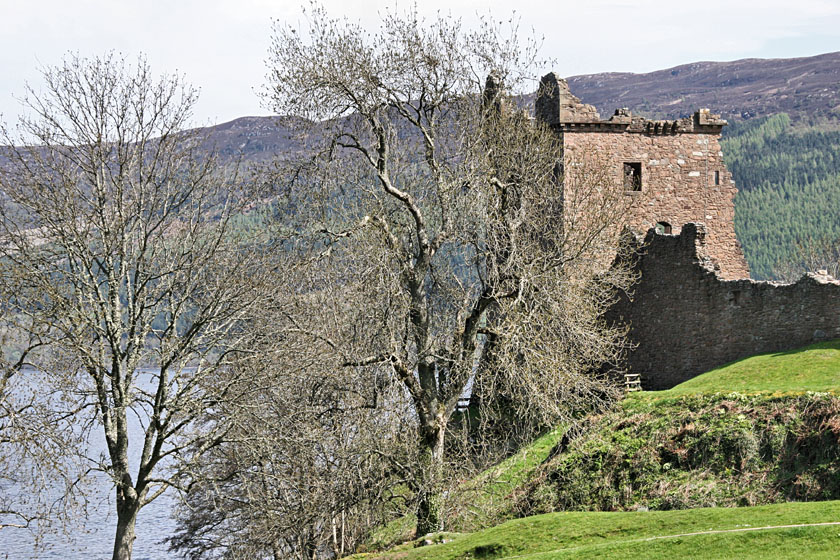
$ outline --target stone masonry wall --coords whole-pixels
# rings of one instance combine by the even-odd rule
[[[685,224],[680,235],[662,235],[650,230],[642,243],[635,241],[640,250],[636,266],[642,277],[633,290],[632,301],[624,295],[607,314],[607,320],[630,324],[630,339],[639,346],[628,355],[627,366],[630,372],[641,374],[643,388],[653,390],[666,389],[720,365],[758,353],[789,350],[825,339],[840,338],[840,282],[826,276],[807,275],[794,284],[754,281],[749,279],[725,280],[717,275],[706,252],[708,239],[703,224]]]
[[[643,232],[659,223],[669,224],[672,233],[679,233],[682,223],[703,222],[707,229],[707,252],[722,277],[727,279],[748,278],[749,270],[734,231],[734,197],[737,190],[723,160],[718,138],[726,121],[702,108],[692,116],[670,121],[654,121],[633,115],[628,109],[619,109],[607,120],[603,120],[593,106],[585,104],[572,94],[566,81],[552,72],[542,77],[535,104],[535,116],[558,132],[563,144],[563,192],[566,223],[598,217],[598,211],[574,208],[573,201],[588,198],[595,202],[616,196],[628,198],[629,213],[615,220],[614,233],[616,237],[624,225]],[[628,166],[632,167],[635,180],[627,182]],[[610,256],[603,264],[609,266]]]
[[[565,170],[569,185],[574,184],[574,174],[578,168],[590,170],[600,165],[612,176],[611,187],[623,190],[624,196],[632,197],[632,205],[624,224],[637,231],[646,231],[662,221],[672,226],[672,233],[678,234],[682,225],[691,222],[701,222],[706,225],[708,254],[719,268],[720,276],[727,279],[747,278],[749,271],[734,230],[734,197],[737,191],[730,175],[724,164],[718,138],[720,133],[692,133],[657,135],[623,131],[563,131]],[[641,191],[624,190],[623,179],[624,162],[641,162]],[[588,161],[586,166],[576,166],[575,162]]]

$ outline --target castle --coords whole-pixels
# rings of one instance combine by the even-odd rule
[[[641,276],[631,295],[624,294],[608,313],[606,320],[629,325],[629,339],[635,346],[625,365],[629,372],[641,374],[644,389],[666,389],[724,363],[759,353],[788,350],[825,339],[840,338],[840,282],[824,274],[808,274],[794,284],[750,280],[749,270],[734,229],[734,199],[737,189],[725,165],[719,139],[726,121],[702,108],[691,117],[670,121],[654,121],[632,115],[627,109],[618,109],[610,119],[603,121],[593,106],[584,104],[570,92],[566,81],[551,73],[542,78],[534,114],[555,130],[563,146],[564,198],[582,174],[596,168],[606,171],[606,182],[630,198],[624,226],[647,236],[630,240],[637,256],[634,265]]]

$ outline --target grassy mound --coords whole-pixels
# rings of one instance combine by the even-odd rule
[[[691,379],[667,391],[652,392],[648,395],[659,397],[701,393],[730,392],[750,393],[759,392],[793,393],[810,391],[833,392],[840,390],[840,339],[815,344],[799,349],[783,352],[766,353],[737,361],[715,369]]]
[[[661,510],[721,506],[748,506],[794,500],[840,500],[840,397],[830,394],[840,388],[840,341],[830,341],[791,351],[759,355],[723,366],[692,379],[668,391],[650,392],[631,395],[612,413],[589,418],[581,428],[581,435],[539,468],[519,493],[516,510],[534,513],[569,510],[622,511],[641,507]]]
[[[774,550],[772,557],[804,547],[819,558],[827,541],[840,546],[840,527],[802,527],[744,534],[704,534],[672,539],[643,540],[655,534],[691,532],[708,521],[710,527],[721,526],[728,517],[743,522],[742,511],[791,513],[791,523],[807,523],[810,515],[828,506],[831,520],[840,522],[837,503],[797,504],[783,502],[840,500],[840,395],[834,394],[840,387],[840,341],[828,341],[793,351],[759,355],[718,368],[667,391],[632,394],[610,413],[588,418],[572,437],[559,428],[499,465],[463,485],[448,514],[447,529],[469,532],[517,517],[562,511],[566,513],[520,519],[474,535],[456,536],[453,544],[410,552],[409,558],[497,558],[503,555],[540,553],[539,558],[688,556],[704,550],[703,557],[761,557],[760,551]],[[391,543],[409,538],[412,522],[391,526]],[[553,528],[550,536],[529,532],[544,523]],[[774,504],[763,509],[732,508]],[[649,524],[653,533],[632,523]],[[785,524],[757,520],[745,523]],[[451,549],[453,555],[436,555]],[[620,529],[625,521],[633,527]],[[720,524],[711,523],[720,514]]]
[[[569,512],[548,514],[515,520],[489,529],[468,535],[454,535],[449,543],[418,548],[406,547],[386,553],[367,555],[363,558],[437,559],[444,560],[517,557],[538,559],[565,558],[608,558],[624,559],[697,557],[702,558],[834,558],[840,542],[840,525],[815,525],[840,522],[840,502],[790,503],[747,508],[715,508],[662,512]]]
[[[733,393],[653,400],[641,398],[625,400],[620,409],[609,414],[588,419],[581,436],[571,442],[567,450],[543,464],[518,497],[520,510],[534,513],[568,510],[622,511],[641,507],[662,510],[722,506],[746,506],[794,500],[806,501],[840,499],[840,398],[820,392],[796,396],[744,395]]]

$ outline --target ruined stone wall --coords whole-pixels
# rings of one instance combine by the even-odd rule
[[[607,175],[604,183],[623,191],[623,195],[633,200],[624,224],[638,231],[646,231],[662,221],[672,226],[672,233],[678,234],[683,223],[700,222],[706,224],[708,252],[724,279],[748,278],[749,271],[734,230],[734,197],[737,191],[723,160],[719,140],[719,131],[664,134],[650,134],[612,128],[602,131],[586,129],[580,131],[566,130],[562,132],[564,152],[566,183],[572,189],[577,181],[575,173],[591,173],[601,166]],[[641,191],[626,190],[624,183],[624,165],[627,161],[641,163]]]
[[[616,236],[624,225],[643,232],[659,223],[669,224],[672,233],[679,233],[682,223],[695,222],[706,224],[708,253],[724,279],[748,278],[749,270],[734,231],[734,199],[737,189],[723,161],[719,138],[726,121],[702,108],[692,116],[671,121],[653,121],[633,115],[628,109],[619,109],[607,120],[602,120],[594,107],[583,103],[570,92],[567,81],[552,72],[542,77],[535,104],[535,116],[553,128],[562,140],[564,165],[563,189],[565,220],[567,226],[581,215],[597,219],[604,215],[584,205],[585,200],[607,203],[611,194],[626,197],[627,213],[615,217],[611,225]],[[628,165],[635,180],[628,182]],[[582,203],[578,208],[574,203],[576,199]]]
[[[643,388],[656,390],[669,388],[720,365],[758,353],[794,349],[823,339],[840,338],[840,282],[825,276],[807,275],[794,284],[753,281],[749,279],[725,280],[717,276],[707,255],[708,239],[703,225],[685,224],[680,235],[661,235],[649,230],[635,265],[642,276],[633,293],[633,302],[624,296],[608,313],[607,320],[624,322],[630,325],[630,340],[639,346],[628,356],[627,365],[631,373],[641,373]]]

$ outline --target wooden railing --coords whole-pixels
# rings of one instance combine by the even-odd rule
[[[625,374],[625,392],[632,392],[641,391],[642,389],[641,385],[640,374]]]

